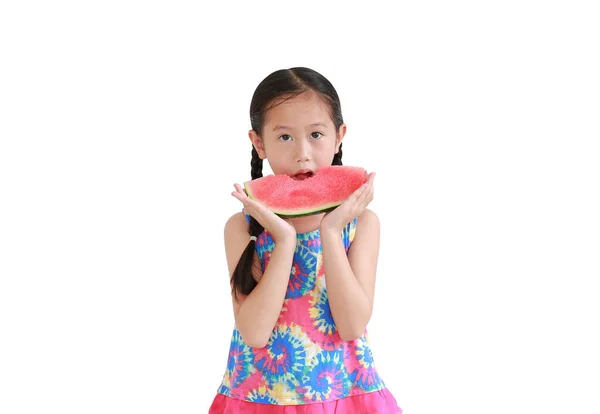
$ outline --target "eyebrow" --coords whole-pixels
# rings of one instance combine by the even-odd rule
[[[280,125],[276,125],[273,129],[273,131],[284,129],[293,129],[292,127]],[[318,122],[316,123],[310,124],[309,127],[313,127],[318,126],[327,127],[326,123]]]

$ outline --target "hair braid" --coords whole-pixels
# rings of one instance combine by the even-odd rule
[[[252,149],[251,168],[251,176],[252,180],[263,177],[262,169],[263,167],[263,160],[259,156],[256,150],[253,145]],[[249,232],[251,236],[256,236],[257,238],[264,229],[263,227],[254,217],[250,216]],[[253,243],[253,241],[250,242]]]
[[[342,145],[341,143],[339,149],[338,153],[335,154],[332,163],[332,165],[343,165],[342,162]]]
[[[256,286],[257,283],[253,276],[252,268],[253,268],[255,240],[250,240],[246,248],[240,257],[239,261],[231,276],[232,293],[238,298],[238,294],[249,295]],[[257,150],[252,146],[251,171],[251,176],[252,180],[263,177],[262,170],[263,162],[258,155]],[[250,216],[249,229],[249,235],[258,237],[263,232],[264,228],[254,217]]]

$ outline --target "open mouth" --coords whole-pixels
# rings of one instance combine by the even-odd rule
[[[313,176],[314,174],[313,172],[309,171],[307,172],[299,173],[292,176],[291,177],[292,179],[301,181],[309,178]]]

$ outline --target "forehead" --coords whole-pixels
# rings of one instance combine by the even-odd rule
[[[297,96],[281,102],[276,102],[276,106],[272,107],[268,112],[265,127],[269,128],[275,125],[284,125],[296,128],[300,128],[318,122],[322,122],[333,128],[333,123],[331,119],[328,105],[319,96],[314,93],[304,93]]]

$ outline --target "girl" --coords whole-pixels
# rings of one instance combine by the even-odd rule
[[[367,182],[331,213],[284,220],[259,203],[248,198],[240,185],[235,183],[232,195],[243,203],[243,211],[233,215],[225,225],[225,245],[232,292],[232,302],[235,321],[226,371],[208,414],[237,413],[273,414],[278,413],[348,414],[381,413],[390,414],[402,412],[375,369],[366,329],[372,310],[379,245],[379,222],[375,213],[366,208],[373,198],[375,173],[370,173]],[[286,174],[297,180],[308,178],[320,168],[330,165],[342,165],[342,141],[346,131],[336,90],[322,75],[308,68],[294,68],[273,72],[259,84],[252,98],[250,109],[251,127],[249,137],[252,143],[251,178],[261,178],[263,160],[267,159],[274,174]]]

